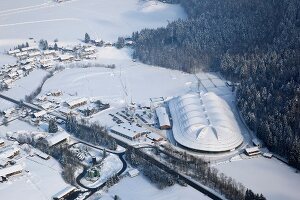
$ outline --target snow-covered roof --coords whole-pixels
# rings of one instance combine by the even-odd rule
[[[236,148],[243,142],[243,138],[235,117],[227,103],[221,98],[214,93],[209,92],[207,93],[191,93],[181,96],[175,98],[170,101],[169,105],[173,121],[173,134],[176,141],[183,146],[193,149],[202,151],[217,152],[228,151]]]
[[[52,103],[49,102],[39,105],[44,109],[46,110],[52,107]]]
[[[63,55],[62,55],[58,58],[61,60],[68,60],[74,58],[74,56],[73,55],[69,55],[65,54]]]
[[[149,132],[146,129],[136,126],[125,123],[123,124],[114,126],[110,129],[112,133],[113,132],[121,133],[121,134],[130,138],[133,138],[139,135],[139,134]]]
[[[97,50],[93,47],[88,47],[83,50],[86,52],[93,51]]]
[[[166,108],[164,107],[158,107],[157,109],[156,107],[156,112],[160,126],[170,126],[170,125],[169,117],[166,111]]]
[[[33,46],[31,47],[25,47],[20,50],[25,51],[35,50],[38,48]]]
[[[52,136],[46,138],[47,141],[49,146],[52,146],[64,140],[69,138],[69,134],[66,132],[61,132],[59,133],[58,133]]]
[[[76,189],[76,187],[72,186],[68,186],[53,196],[53,199],[60,199]]]
[[[139,175],[139,170],[138,169],[135,169],[128,171],[128,173],[130,177],[134,177]]]
[[[246,148],[245,150],[249,155],[249,153],[258,152],[259,150],[259,148],[257,147],[249,147],[251,148]]]
[[[18,49],[14,49],[16,50],[12,50],[8,51],[8,54],[12,54],[19,53],[21,51]]]
[[[19,150],[19,148],[15,147],[10,148],[6,149],[0,153],[0,158],[9,158],[15,155],[15,152],[16,154]]]
[[[35,149],[34,153],[40,157],[44,159],[49,159],[50,156],[47,154],[37,149]]]
[[[31,57],[38,56],[42,54],[39,52],[31,52],[33,53],[29,53],[28,56]]]
[[[41,110],[41,111],[34,113],[34,117],[37,118],[42,116],[48,113],[44,110]]]
[[[1,169],[0,170],[0,177],[9,175],[10,174],[20,171],[24,170],[23,169],[22,165],[18,164],[16,165],[15,165]]]
[[[32,66],[30,65],[25,65],[27,66],[23,66],[22,69],[26,71],[27,70],[33,69],[32,68]]]
[[[69,107],[73,107],[77,105],[82,104],[87,102],[87,98],[79,98],[81,99],[77,99],[69,101],[67,103]]]
[[[56,53],[55,50],[45,50],[43,53],[44,55],[55,54]]]

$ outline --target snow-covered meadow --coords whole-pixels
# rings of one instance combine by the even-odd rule
[[[118,183],[109,189],[108,193],[103,194],[101,199],[106,200],[112,200],[115,194],[117,195],[123,200],[141,199],[146,200],[164,200],[168,199],[177,200],[195,200],[193,199],[202,200],[206,200],[211,199],[193,188],[189,186],[185,187],[180,186],[177,184],[171,187],[169,187],[163,190],[160,190],[155,186],[148,181],[143,175],[140,175],[134,178],[126,177]]]
[[[182,8],[178,5],[173,5],[161,3],[157,1],[123,0],[74,0],[62,3],[56,3],[50,0],[31,0],[27,1],[21,0],[5,0],[0,2],[0,29],[0,50],[15,45],[17,41],[28,39],[30,37],[38,39],[44,38],[52,41],[57,38],[64,42],[78,42],[84,35],[87,32],[94,38],[102,39],[106,41],[115,41],[118,36],[131,35],[132,32],[145,28],[153,28],[167,25],[168,21],[172,21],[179,18],[185,18],[186,16]]]
[[[247,187],[258,193],[262,193],[267,199],[278,200],[298,200],[300,196],[300,192],[299,188],[300,182],[300,172],[296,173],[296,170],[283,163],[275,158],[270,159],[262,157],[257,158],[242,160],[231,162],[224,163],[216,166],[217,169],[227,175],[242,183]]]

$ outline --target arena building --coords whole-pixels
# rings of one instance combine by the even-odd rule
[[[182,96],[176,97],[169,102],[170,111],[173,121],[173,135],[177,143],[189,149],[207,152],[224,152],[236,149],[236,148],[242,144],[243,138],[237,122],[228,104],[222,98],[211,92],[206,93],[190,93]]]

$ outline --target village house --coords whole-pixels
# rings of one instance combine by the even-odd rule
[[[49,136],[45,138],[49,147],[63,143],[67,142],[68,143],[70,135],[66,132],[60,132],[58,133],[57,133],[53,135]]]
[[[11,176],[14,175],[22,173],[23,169],[22,165],[18,164],[16,165],[11,166],[1,169],[0,170],[0,177],[4,178],[5,179],[6,179]]]
[[[72,109],[83,105],[87,104],[87,99],[85,98],[81,98],[79,99],[68,101],[66,103],[70,109]]]
[[[62,55],[58,58],[60,62],[69,61],[70,61],[74,60],[74,56],[73,55],[69,55],[66,54]]]
[[[9,56],[10,55],[14,55],[21,52],[20,51],[19,49],[14,49],[16,50],[12,50],[8,51]]]

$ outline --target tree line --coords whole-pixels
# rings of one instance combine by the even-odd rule
[[[239,108],[248,125],[267,146],[274,152],[287,158],[290,164],[300,170],[300,62],[300,2],[296,0],[254,0],[250,1],[246,0],[237,1],[233,0],[169,0],[168,2],[181,4],[188,15],[187,19],[182,19],[169,23],[166,28],[147,29],[131,34],[134,41],[134,50],[133,57],[145,63],[192,73],[200,71],[220,71],[224,77],[238,84],[237,92],[237,100]]]
[[[116,150],[117,146],[117,144],[114,138],[110,136],[105,128],[96,123],[88,124],[85,120],[81,120],[80,124],[76,118],[76,117],[72,115],[68,115],[66,121],[66,130],[73,134],[76,137],[87,142],[89,142],[95,145],[100,145],[108,148],[114,150]]]

